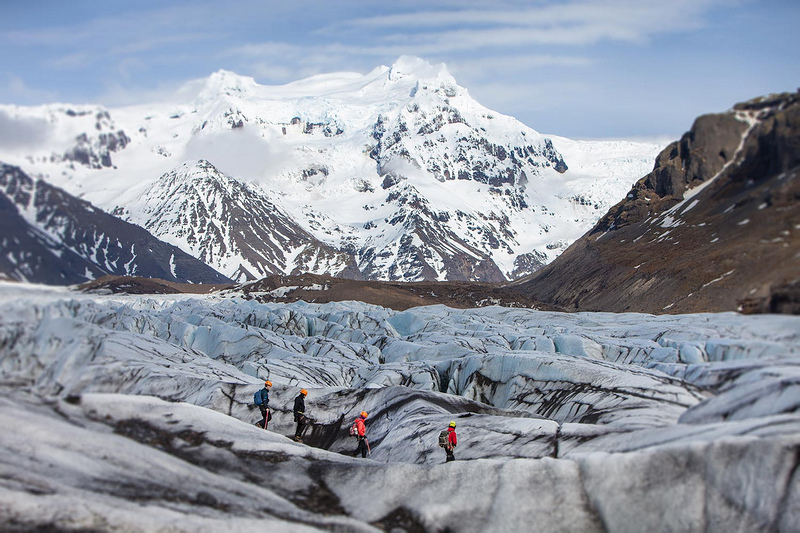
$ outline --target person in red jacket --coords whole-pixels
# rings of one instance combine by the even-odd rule
[[[362,411],[359,417],[355,420],[354,424],[356,427],[357,432],[356,436],[358,440],[358,446],[353,455],[355,457],[360,451],[362,458],[366,458],[368,449],[365,427],[365,421],[368,415],[367,411]]]
[[[453,421],[451,421],[447,429],[448,433],[448,443],[445,447],[446,455],[446,462],[449,462],[455,460],[453,451],[457,444],[457,436],[455,431],[456,423]]]

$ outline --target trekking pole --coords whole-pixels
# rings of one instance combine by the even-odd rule
[[[365,436],[365,440],[368,450],[368,455],[371,456],[371,450],[370,448],[368,439]]]
[[[269,409],[266,409],[265,415],[264,430],[268,429],[267,428],[268,423],[269,419],[270,411]]]

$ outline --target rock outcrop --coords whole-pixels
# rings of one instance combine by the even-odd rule
[[[654,170],[635,185],[624,200],[611,209],[593,228],[550,265],[514,286],[528,297],[576,310],[633,311],[660,313],[707,311],[797,311],[797,284],[800,279],[800,93],[783,93],[740,103],[726,113],[699,117],[689,132],[658,155]]]

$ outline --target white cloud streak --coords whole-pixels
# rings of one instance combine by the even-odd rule
[[[495,43],[510,45],[533,44],[567,45],[584,46],[606,40],[615,41],[642,42],[659,33],[696,29],[704,25],[703,14],[720,0],[585,0],[566,3],[558,2],[521,9],[498,2],[485,9],[431,11],[362,18],[331,27],[332,33],[348,26],[365,30],[378,28],[389,29],[388,40],[395,40],[404,35],[414,34],[432,43],[443,44],[458,41],[464,49]],[[455,31],[451,28],[464,28]]]

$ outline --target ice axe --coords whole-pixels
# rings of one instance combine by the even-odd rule
[[[371,456],[371,451],[368,439],[365,437],[364,441],[365,440],[368,450],[368,455]]]
[[[265,413],[264,430],[268,429],[267,428],[268,423],[270,415],[270,410],[267,408]]]

